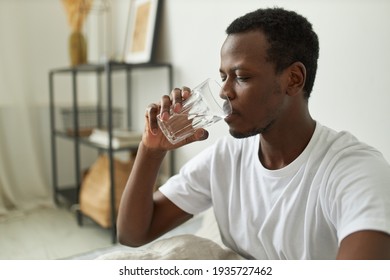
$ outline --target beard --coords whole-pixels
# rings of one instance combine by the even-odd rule
[[[235,138],[240,139],[251,137],[256,135],[260,133],[260,132],[253,131],[244,133],[243,132],[239,132],[231,130],[229,131],[231,135]]]
[[[241,139],[250,137],[255,136],[259,134],[260,134],[264,133],[265,129],[253,129],[255,130],[245,132],[237,131],[230,129],[229,132],[234,138]]]
[[[265,126],[266,127],[256,128],[251,129],[253,130],[243,131],[238,131],[231,128],[229,129],[229,133],[235,138],[240,139],[247,138],[258,135],[259,134],[263,134],[270,130],[271,126],[272,128],[273,121],[272,121]]]

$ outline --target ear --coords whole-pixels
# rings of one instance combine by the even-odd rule
[[[287,93],[291,96],[293,96],[301,93],[303,90],[305,84],[306,76],[306,69],[303,63],[299,62],[295,62],[288,67],[288,82]]]

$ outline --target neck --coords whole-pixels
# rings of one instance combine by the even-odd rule
[[[308,144],[314,132],[316,123],[308,113],[305,118],[299,120],[299,122],[294,122],[294,120],[289,121],[283,127],[274,126],[268,131],[262,134],[260,140],[259,155],[259,159],[264,167],[271,170],[274,170],[282,168],[294,161],[304,150]]]

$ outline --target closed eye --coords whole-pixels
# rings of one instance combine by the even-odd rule
[[[235,78],[239,81],[244,82],[248,80],[249,78],[250,77],[242,76],[238,76]]]

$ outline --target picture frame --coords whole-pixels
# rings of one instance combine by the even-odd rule
[[[155,46],[157,34],[157,28],[159,20],[162,0],[131,0],[129,9],[124,53],[123,57],[125,62],[134,64],[147,63],[151,62],[154,58]]]

